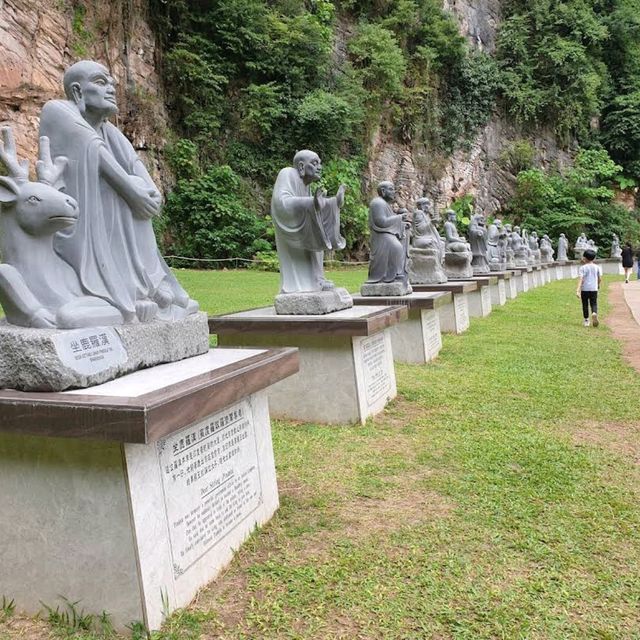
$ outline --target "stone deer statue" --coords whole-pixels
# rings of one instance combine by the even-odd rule
[[[36,164],[37,182],[29,181],[29,162],[18,160],[14,139],[10,127],[4,127],[1,132],[0,159],[8,171],[9,176],[0,176],[0,252],[3,262],[0,266],[0,302],[9,323],[25,327],[70,329],[84,327],[122,324],[123,318],[118,310],[101,298],[84,294],[74,270],[55,253],[54,246],[55,233],[76,225],[79,213],[77,201],[65,194],[62,176],[68,160],[63,157],[51,159],[48,137],[40,138],[39,159]]]

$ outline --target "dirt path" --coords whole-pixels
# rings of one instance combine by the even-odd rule
[[[610,328],[614,337],[622,342],[624,357],[636,370],[640,372],[640,325],[631,311],[629,304],[636,310],[636,315],[640,317],[640,282],[634,282],[627,284],[616,282],[611,285],[609,291],[609,301],[613,309],[606,319],[606,323]]]

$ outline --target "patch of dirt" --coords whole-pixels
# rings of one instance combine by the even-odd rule
[[[623,283],[618,282],[612,284],[609,289],[608,300],[612,307],[611,312],[607,315],[606,322],[607,326],[611,329],[613,336],[621,342],[623,346],[623,354],[626,361],[634,368],[640,372],[640,326],[635,320],[627,304],[624,296]]]
[[[640,426],[634,424],[609,422],[605,423],[593,421],[582,421],[572,431],[572,436],[576,444],[588,444],[600,446],[618,455],[632,460],[636,464],[640,465]]]
[[[11,617],[4,622],[0,622],[0,640],[34,640],[47,640],[52,637],[52,631],[50,626],[44,621],[37,619],[19,615],[16,615]]]

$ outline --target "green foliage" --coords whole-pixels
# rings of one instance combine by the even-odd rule
[[[612,185],[621,169],[603,149],[580,150],[575,159],[574,166],[563,173],[556,172],[546,173],[539,169],[529,169],[520,172],[517,177],[516,195],[508,207],[507,212],[518,223],[556,237],[562,232],[567,233],[571,241],[584,231],[600,246],[609,247],[612,232],[634,243],[640,239],[640,226],[636,218],[625,209],[614,202],[614,192]]]
[[[357,158],[350,160],[333,160],[327,163],[323,167],[322,187],[332,196],[342,183],[346,185],[345,200],[341,213],[341,229],[346,241],[346,248],[342,253],[347,257],[358,260],[363,260],[367,252],[367,239],[369,234],[368,221],[368,207],[362,203],[361,188],[361,180],[364,162],[362,158]]]
[[[266,234],[265,223],[251,208],[250,194],[238,175],[229,166],[215,166],[195,178],[179,180],[167,200],[165,211],[172,234],[169,249],[174,254],[204,259],[241,258],[251,258],[257,251],[270,249],[271,245],[265,238]]]
[[[0,601],[0,623],[6,620],[14,615],[16,606],[14,599],[10,599],[3,595]]]
[[[506,169],[515,175],[522,171],[532,168],[536,151],[534,146],[528,140],[517,140],[505,148],[500,156],[499,161],[502,167]]]
[[[474,198],[472,194],[467,194],[456,199],[450,204],[450,209],[456,212],[458,230],[463,233],[469,225],[471,217],[474,212]]]
[[[109,614],[104,611],[100,614],[85,613],[84,609],[78,609],[79,601],[73,602],[61,596],[63,603],[62,607],[59,605],[54,608],[41,602],[47,614],[47,620],[58,636],[85,638],[89,640],[106,640],[115,638],[116,634]]]

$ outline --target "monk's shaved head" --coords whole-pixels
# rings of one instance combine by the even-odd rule
[[[96,74],[101,74],[110,75],[108,69],[104,66],[94,61],[84,60],[76,63],[69,67],[65,72],[63,80],[64,91],[68,99],[73,99],[72,86],[73,84],[87,79]]]

